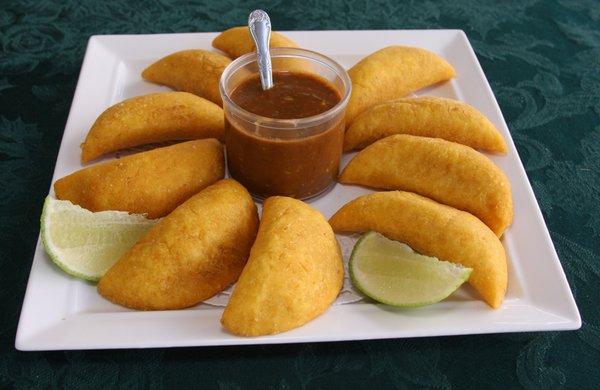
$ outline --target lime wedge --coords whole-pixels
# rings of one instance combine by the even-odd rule
[[[417,307],[439,302],[447,297],[469,278],[472,269],[416,253],[406,244],[391,240],[376,232],[368,232],[359,239],[352,252],[349,264],[350,276],[354,285],[367,296],[379,302],[398,307]]]
[[[150,220],[141,215],[130,214],[126,212],[116,211],[91,212],[67,201],[56,200],[49,196],[45,200],[41,218],[41,237],[46,252],[52,261],[65,272],[73,276],[90,281],[98,281],[111,266],[143,235],[158,221]]]

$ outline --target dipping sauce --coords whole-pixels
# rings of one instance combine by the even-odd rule
[[[292,127],[285,128],[269,127],[269,123],[262,123],[259,117],[252,123],[243,120],[226,109],[225,134],[228,167],[232,177],[246,186],[251,193],[262,198],[274,195],[282,195],[302,199],[316,195],[327,189],[337,177],[342,150],[344,128],[343,113],[317,121],[309,127]],[[273,72],[274,87],[266,91],[263,90],[258,75],[243,80],[230,93],[231,100],[245,110],[262,117],[278,119],[300,119],[322,114],[337,105],[341,99],[341,94],[332,83],[316,75],[304,73]]]
[[[294,119],[303,118],[320,114],[332,108],[340,101],[341,97],[337,90],[325,80],[312,75],[286,72],[275,72],[273,76],[274,86],[264,92],[258,75],[250,78],[241,83],[231,94],[231,99],[242,108],[255,114],[271,118],[282,119]]]

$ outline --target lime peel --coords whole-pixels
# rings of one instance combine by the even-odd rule
[[[150,229],[159,220],[151,220],[142,215],[118,211],[110,211],[92,212],[75,205],[68,201],[57,200],[49,195],[45,200],[41,218],[41,239],[45,250],[51,260],[63,271],[75,277],[94,282],[98,281],[110,267]]]
[[[458,264],[443,261],[416,253],[406,244],[391,240],[376,232],[371,231],[363,235],[355,245],[351,255],[349,264],[350,276],[353,283],[362,293],[379,302],[398,307],[417,307],[436,303],[446,298],[462,285],[470,276],[472,269]]]

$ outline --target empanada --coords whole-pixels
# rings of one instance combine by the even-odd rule
[[[187,50],[176,52],[160,59],[151,65],[142,72],[142,77],[146,80],[151,82],[168,86],[179,91],[190,92],[222,106],[222,101],[219,90],[219,82],[222,72],[232,60],[220,54],[203,50],[197,49],[195,50]]]
[[[222,145],[215,138],[185,142],[135,154],[82,169],[56,181],[54,185],[55,194],[58,199],[67,200],[91,211],[116,210],[139,214],[146,214],[150,219],[165,216],[190,197],[209,185],[224,177],[224,158]]]
[[[359,232],[376,231],[392,239],[403,242],[421,254],[460,264],[473,269],[469,282],[492,308],[498,308],[501,304],[507,288],[507,263],[504,248],[494,233],[477,218],[470,214],[438,203],[432,200],[413,193],[400,191],[374,193],[360,197],[348,203],[335,213],[329,221],[335,232]]]
[[[255,336],[279,333],[301,326],[323,313],[333,303],[342,287],[344,273],[340,248],[331,227],[320,213],[304,202],[286,197],[271,197],[265,201],[258,235],[252,248],[249,260],[240,277],[221,319],[223,326],[232,333],[243,336]]]
[[[339,179],[341,183],[358,184],[381,189],[411,191],[459,209],[467,211],[481,219],[495,233],[500,236],[513,220],[513,207],[510,182],[504,173],[489,158],[469,147],[437,138],[428,138],[401,134],[387,137],[372,144],[357,154],[344,169]]]
[[[211,297],[236,281],[246,262],[258,228],[258,217],[256,207],[250,195],[243,186],[232,180],[222,180],[196,194],[159,222],[111,267],[98,283],[98,290],[101,295],[113,302],[126,307],[141,310],[162,310],[179,309],[191,306]]]
[[[151,143],[156,143],[174,140],[183,140],[209,138],[216,138],[222,140],[224,129],[224,116],[222,108],[212,102],[187,92],[166,92],[140,96],[125,100],[110,107],[99,116],[89,131],[85,140],[81,146],[82,152],[81,161],[85,163],[110,152]]]
[[[364,58],[351,68],[348,72],[352,81],[352,93],[346,111],[346,124],[350,125],[357,116],[367,109],[375,105],[386,101],[403,97],[413,92],[428,86],[454,77],[455,72],[452,66],[445,60],[436,54],[420,48],[401,46],[390,46],[373,53]]]
[[[473,107],[467,104],[456,100],[438,97],[416,97],[399,99],[379,104],[365,111],[355,119],[345,133],[344,144],[345,151],[363,148],[380,139],[391,135],[400,134],[439,138],[469,146],[473,148],[504,154],[508,149],[502,136],[493,124],[481,113]]]
[[[247,26],[240,26],[231,28],[220,33],[212,42],[212,46],[224,52],[230,57],[234,59],[248,53],[255,51],[254,43]],[[299,47],[294,41],[280,33],[272,31],[271,34],[269,46],[272,48],[277,47]]]

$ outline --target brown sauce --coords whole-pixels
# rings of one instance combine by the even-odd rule
[[[337,176],[342,149],[344,129],[343,113],[323,124],[320,129],[306,129],[312,135],[302,136],[302,129],[291,129],[297,135],[290,139],[289,134],[278,136],[277,131],[285,132],[289,130],[278,130],[266,136],[247,122],[243,123],[226,114],[225,138],[229,171],[233,177],[246,186],[253,194],[263,198],[274,195],[283,195],[302,199],[315,195],[326,189]],[[279,119],[296,119],[317,115],[329,110],[339,102],[341,98],[335,87],[325,80],[312,75],[286,72],[274,73],[274,87],[267,91],[263,91],[258,77],[253,77],[240,83],[232,92],[231,98],[238,106],[257,115]]]
[[[273,87],[264,92],[258,75],[250,78],[241,83],[231,94],[231,99],[240,107],[255,114],[266,117],[280,119],[294,119],[303,118],[320,114],[334,107],[341,99],[340,95],[336,89],[324,80],[308,74],[304,74],[285,72],[274,72],[273,77]]]

